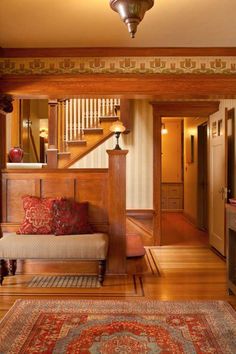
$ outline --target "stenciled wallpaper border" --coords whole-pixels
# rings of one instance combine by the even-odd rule
[[[135,57],[132,56],[128,57],[60,57],[38,58],[0,58],[0,75],[35,75],[33,74],[43,75],[84,74],[227,74],[236,74],[236,56],[230,57],[227,56],[223,57],[163,57],[152,56],[148,57]]]

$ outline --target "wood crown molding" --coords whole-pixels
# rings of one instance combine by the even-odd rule
[[[0,57],[5,58],[45,57],[97,57],[142,56],[174,56],[178,57],[185,56],[236,56],[236,47],[145,47],[135,47],[131,48],[125,47],[85,47],[77,48],[72,48],[0,48]]]
[[[195,116],[207,117],[212,114],[218,111],[220,102],[218,101],[171,101],[167,102],[152,102],[151,103],[159,116],[174,117],[197,117]]]

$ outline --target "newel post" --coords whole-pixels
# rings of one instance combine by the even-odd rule
[[[58,142],[57,131],[58,133],[57,118],[57,107],[58,103],[57,100],[50,100],[48,103],[48,140],[47,161],[47,167],[50,168],[57,168],[58,160],[58,145],[57,147]]]
[[[110,274],[126,274],[126,156],[128,152],[127,150],[107,150],[109,157],[109,164],[108,201],[109,223],[109,246],[107,266],[107,272]]]

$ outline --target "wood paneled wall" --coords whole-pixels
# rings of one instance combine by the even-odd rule
[[[85,201],[89,201],[89,220],[93,226],[97,231],[108,231],[108,169],[95,169],[73,170],[71,169],[66,171],[60,170],[6,170],[2,172],[2,216],[3,230],[14,230],[22,221],[24,215],[24,211],[22,205],[22,197],[27,194],[42,197],[61,197],[70,198],[80,202]]]

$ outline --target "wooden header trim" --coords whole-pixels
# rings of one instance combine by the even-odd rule
[[[140,47],[129,48],[123,47],[94,47],[92,48],[83,47],[79,48],[0,48],[0,57],[6,58],[45,57],[103,57],[136,56],[174,56],[178,57],[185,56],[236,56],[236,47],[177,47],[146,47],[148,48]]]
[[[15,169],[11,168],[13,169],[5,169],[1,170],[2,173],[7,174],[32,174],[32,173],[36,175],[37,174],[52,174],[54,173],[60,175],[66,174],[65,175],[78,173],[82,174],[93,173],[107,173],[109,169],[103,168],[98,168],[96,169],[92,168],[88,168],[72,169],[74,168],[66,169],[48,169],[44,168],[40,169],[30,169],[26,168],[18,169],[20,168]]]
[[[219,75],[215,74],[207,75],[186,74],[180,75],[164,75],[159,74],[153,75],[136,75],[132,74],[122,75],[107,75],[77,75],[73,76],[69,75],[53,76],[30,75],[20,76],[3,76],[1,80],[0,92],[6,92],[10,94],[15,98],[27,98],[31,97],[44,98],[85,97],[119,97],[129,99],[133,98],[142,99],[146,98],[151,99],[163,100],[194,99],[208,99],[235,98],[236,92],[236,75]]]
[[[174,117],[197,117],[195,116],[207,117],[212,114],[218,111],[220,102],[218,101],[171,101],[167,102],[151,102],[156,111],[159,116]]]

